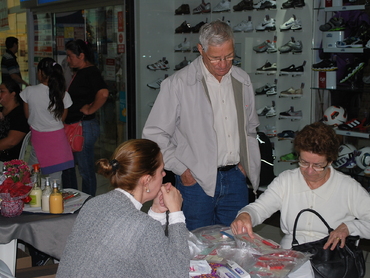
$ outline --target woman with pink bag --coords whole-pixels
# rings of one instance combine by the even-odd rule
[[[61,65],[57,64],[55,60],[51,58],[44,58],[39,63],[37,69],[37,76],[40,83],[38,85],[26,87],[20,95],[24,102],[24,109],[28,122],[31,127],[31,142],[43,174],[48,175],[53,179],[61,180],[62,171],[74,167],[74,163],[72,151],[65,134],[63,122],[67,115],[68,109],[72,104],[71,98],[66,89],[65,81]]]

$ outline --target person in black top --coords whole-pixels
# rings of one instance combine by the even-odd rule
[[[13,80],[4,81],[0,86],[0,103],[3,107],[2,113],[4,117],[0,122],[0,161],[7,161],[19,158],[19,154],[22,144],[24,138],[29,131],[29,126],[23,110],[23,102],[19,95],[20,93],[20,88],[17,82]]]
[[[16,59],[18,58],[14,55],[18,52],[18,39],[14,37],[7,37],[5,42],[6,46],[6,50],[2,57],[1,64],[2,78],[2,82],[4,82],[9,80],[13,80],[16,81],[19,85],[21,89],[23,84],[26,86],[30,85],[25,81],[22,78],[20,71],[19,65]]]
[[[74,153],[75,164],[78,165],[79,172],[82,178],[82,191],[93,196],[96,194],[96,182],[94,156],[94,145],[100,133],[99,124],[95,117],[96,111],[103,106],[107,99],[109,94],[106,83],[104,81],[98,68],[94,64],[93,52],[87,43],[81,40],[70,41],[66,44],[67,60],[70,67],[76,70],[68,89],[67,89],[73,102],[72,106],[68,110],[68,114],[65,123],[68,124],[74,123],[82,120],[84,142],[83,151]],[[77,189],[77,181],[75,168],[71,168],[63,171],[62,178],[63,186]]]

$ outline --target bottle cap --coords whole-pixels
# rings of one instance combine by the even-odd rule
[[[58,188],[58,185],[56,180],[54,180],[53,183],[53,188]]]
[[[32,166],[35,172],[39,172],[40,166],[40,164],[33,164]]]
[[[46,186],[50,186],[50,177],[45,177],[46,180],[45,183]]]

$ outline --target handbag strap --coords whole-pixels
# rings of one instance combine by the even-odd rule
[[[321,215],[316,211],[312,209],[302,209],[298,214],[295,220],[293,230],[293,237],[292,246],[297,245],[299,244],[297,240],[296,239],[296,229],[298,221],[299,218],[302,213],[307,211],[313,213],[318,216],[328,229],[328,233],[329,235],[332,230],[333,232],[333,230]]]

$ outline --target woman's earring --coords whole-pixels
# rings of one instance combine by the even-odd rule
[[[150,191],[148,187],[146,190],[147,193],[150,193]]]

